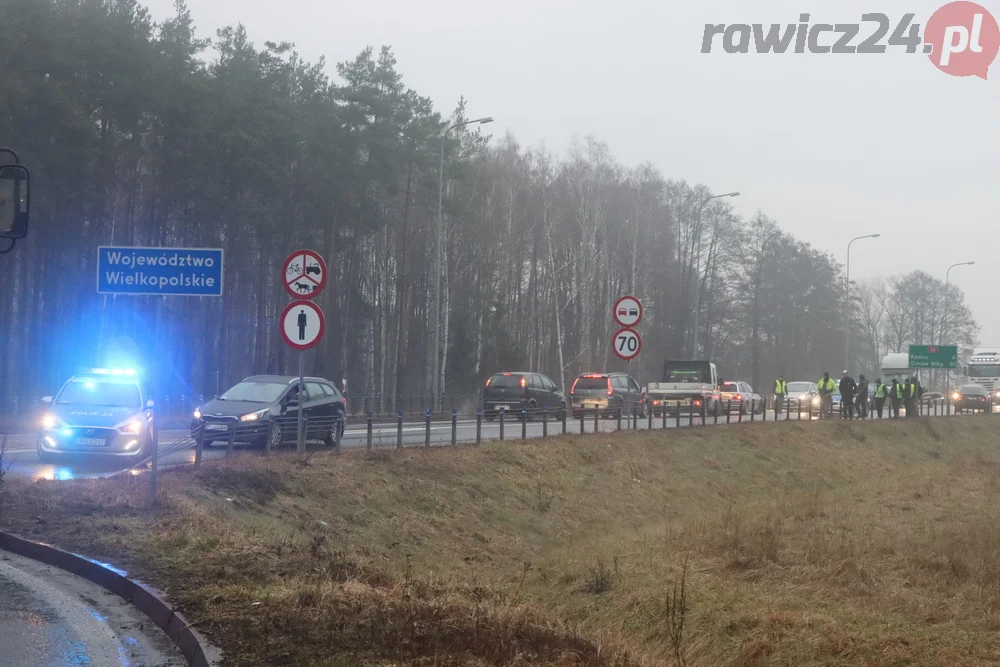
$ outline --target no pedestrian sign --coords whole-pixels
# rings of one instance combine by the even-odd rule
[[[290,255],[286,260],[283,266],[282,278],[285,289],[293,298],[302,299],[313,299],[320,293],[327,283],[327,266],[319,254],[311,250],[298,250]]]
[[[315,304],[309,301],[301,300],[293,302],[286,307],[281,317],[281,332],[285,342],[295,350],[304,351],[312,348],[320,341],[325,331],[325,320],[322,310]]]

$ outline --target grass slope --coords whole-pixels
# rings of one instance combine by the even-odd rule
[[[383,453],[263,458],[251,457],[163,475],[160,510],[144,509],[146,481],[141,478],[7,484],[1,526],[127,567],[163,589],[226,651],[232,665],[734,665],[985,665],[1000,662],[1000,484],[998,478],[1000,423],[990,416],[915,422],[810,423],[566,437],[549,441]]]

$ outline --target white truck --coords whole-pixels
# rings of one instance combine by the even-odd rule
[[[1000,388],[1000,348],[975,348],[965,369],[965,373],[968,377],[971,383],[977,384],[983,387],[994,397],[998,396],[997,392]]]
[[[715,364],[707,360],[667,360],[664,365],[663,380],[648,384],[646,395],[654,415],[659,416],[663,414],[701,414],[704,409],[704,414],[710,414],[721,399],[719,380]]]

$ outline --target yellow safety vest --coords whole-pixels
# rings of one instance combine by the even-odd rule
[[[832,391],[836,391],[836,384],[831,377],[830,379],[825,381],[822,378],[818,383],[819,389],[834,392]]]
[[[886,394],[886,386],[881,383],[877,385],[875,392],[875,398],[885,398]]]
[[[896,393],[896,397],[901,400],[904,396],[903,389],[903,385],[897,383],[896,388],[897,386]]]
[[[787,382],[779,380],[776,380],[775,390],[775,394],[783,395],[787,394]]]

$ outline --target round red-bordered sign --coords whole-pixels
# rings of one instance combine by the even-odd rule
[[[327,282],[328,274],[326,263],[319,254],[311,250],[298,250],[291,254],[284,262],[282,272],[282,281],[286,290],[294,299],[313,299],[323,290]]]
[[[280,319],[280,326],[282,337],[289,346],[300,351],[308,350],[318,344],[325,332],[325,318],[321,309],[314,302],[303,300],[297,300],[288,305],[283,312]]]
[[[636,298],[632,296],[624,296],[617,301],[613,309],[613,316],[616,323],[625,328],[632,328],[638,325],[643,319],[643,307],[640,301]]]
[[[638,332],[630,328],[624,328],[616,333],[612,340],[613,350],[618,357],[623,360],[628,361],[635,359],[640,354],[642,347],[642,342],[641,337]]]

